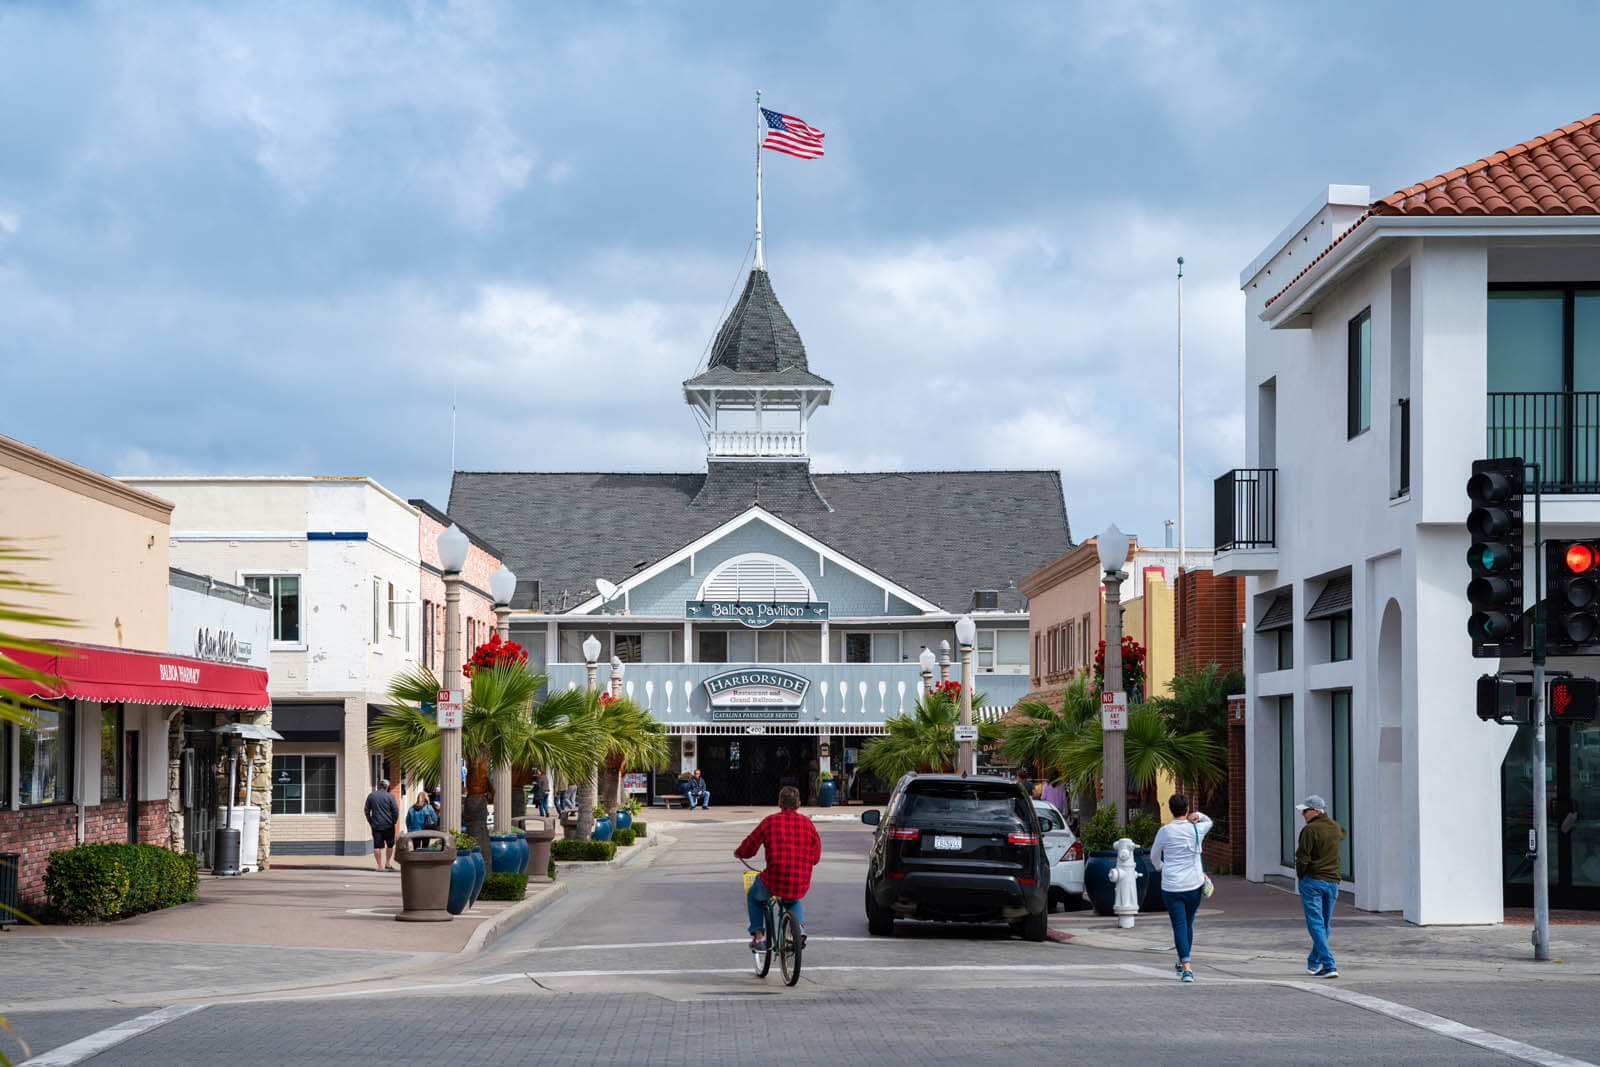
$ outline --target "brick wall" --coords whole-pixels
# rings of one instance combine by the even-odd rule
[[[77,808],[69,804],[12,811],[0,811],[0,852],[19,852],[18,873],[20,909],[27,915],[42,915],[45,906],[44,877],[50,852],[73,847],[77,844]],[[85,842],[127,842],[127,803],[121,800],[85,809]],[[167,811],[165,799],[140,802],[138,806],[138,835],[141,842],[164,844],[166,840]]]
[[[1177,584],[1176,611],[1176,661],[1179,667],[1218,663],[1226,670],[1243,668],[1243,648],[1242,627],[1244,619],[1245,595],[1243,578],[1230,575],[1219,576],[1208,570],[1181,571]]]
[[[1204,858],[1209,869],[1220,870],[1225,866],[1233,874],[1244,873],[1247,832],[1245,730],[1245,697],[1241,694],[1229,698],[1228,713],[1228,756],[1227,779],[1228,801],[1228,841],[1207,839],[1203,846]]]

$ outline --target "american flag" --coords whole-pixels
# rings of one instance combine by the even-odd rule
[[[763,147],[775,150],[801,158],[818,158],[824,155],[822,141],[825,133],[810,126],[795,116],[781,114],[762,107],[762,114],[769,127]]]

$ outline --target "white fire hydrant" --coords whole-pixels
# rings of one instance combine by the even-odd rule
[[[1135,843],[1129,837],[1116,840],[1113,847],[1117,850],[1117,864],[1107,875],[1115,887],[1115,899],[1113,909],[1117,916],[1119,928],[1127,929],[1134,928],[1135,916],[1139,910],[1139,902],[1137,892],[1137,870],[1134,858]]]

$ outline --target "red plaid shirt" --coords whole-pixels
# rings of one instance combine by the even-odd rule
[[[763,819],[735,850],[736,857],[749,859],[764,845],[766,849],[766,867],[760,876],[770,894],[783,899],[796,900],[804,897],[808,890],[813,868],[820,858],[821,846],[819,837],[811,820],[794,809],[782,809]]]

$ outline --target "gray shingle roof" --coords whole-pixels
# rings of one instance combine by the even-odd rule
[[[1307,621],[1323,619],[1350,612],[1353,606],[1351,576],[1347,573],[1330,578],[1306,615]]]
[[[712,347],[707,374],[719,368],[743,374],[794,371],[809,373],[805,350],[797,330],[777,299],[765,270],[756,269],[751,271],[740,299],[720,329]]]
[[[1291,594],[1287,592],[1279,592],[1275,597],[1255,627],[1257,633],[1293,627],[1293,611]]]
[[[1067,551],[1072,545],[1059,474],[1053,470],[811,474],[810,478],[831,510],[818,510],[797,493],[793,499],[762,499],[763,507],[850,558],[950,611],[966,611],[974,589],[999,589],[1001,608],[1018,611],[1026,603],[1012,584]],[[539,580],[547,603],[562,593],[591,589],[598,576],[618,583],[712,530],[758,501],[718,487],[717,499],[695,504],[707,474],[541,473],[456,472],[448,510],[502,547],[506,564],[523,580]]]
[[[778,462],[768,461],[751,462],[709,460],[706,478],[690,505],[694,508],[736,513],[755,503],[776,514],[789,515],[799,512],[828,510],[828,505],[818,492],[807,461]]]

